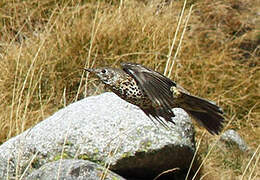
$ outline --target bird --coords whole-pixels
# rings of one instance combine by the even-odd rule
[[[173,120],[174,115],[173,108],[182,108],[211,134],[215,135],[220,133],[223,128],[224,116],[223,110],[213,102],[190,94],[187,90],[180,86],[170,79],[162,74],[140,64],[128,62],[123,62],[121,65],[121,69],[108,67],[90,68],[84,68],[84,70],[95,75],[105,86],[107,88],[124,100],[139,107],[153,122],[158,121],[163,127],[168,127],[167,122],[175,124]]]

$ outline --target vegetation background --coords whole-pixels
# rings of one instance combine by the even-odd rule
[[[226,129],[235,129],[245,140],[251,148],[251,153],[240,152],[235,146],[229,147],[217,145],[211,152],[211,148],[218,138],[204,132],[203,128],[196,127],[196,140],[202,140],[199,149],[199,156],[204,160],[201,178],[206,179],[256,179],[260,177],[259,157],[260,133],[260,70],[259,66],[260,54],[260,0],[195,0],[187,1],[182,21],[179,21],[184,3],[183,0],[170,1],[162,0],[164,6],[160,1],[138,0],[80,0],[76,1],[72,0],[1,0],[0,5],[0,131],[0,143],[4,142],[13,136],[17,135],[48,117],[59,109],[69,104],[85,97],[103,92],[103,88],[93,79],[83,72],[83,67],[118,66],[122,61],[137,62],[161,72],[170,72],[166,66],[167,62],[174,63],[172,71],[168,76],[195,95],[210,99],[217,102],[225,111],[227,122]],[[189,18],[189,10],[192,10]]]

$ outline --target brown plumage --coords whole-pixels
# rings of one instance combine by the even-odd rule
[[[122,69],[109,68],[84,69],[87,71],[93,73],[113,92],[126,101],[135,105],[142,109],[147,116],[152,120],[156,120],[164,126],[168,126],[163,120],[174,123],[172,119],[175,116],[172,109],[178,107],[182,108],[203,126],[212,134],[218,134],[221,130],[223,126],[223,111],[215,104],[207,100],[190,95],[187,91],[168,78],[161,74],[145,67],[139,64],[131,63],[121,63]]]

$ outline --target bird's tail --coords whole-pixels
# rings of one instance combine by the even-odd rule
[[[182,93],[182,98],[183,102],[181,103],[181,107],[197,121],[203,126],[212,134],[219,134],[223,127],[224,118],[222,109],[216,105],[214,103],[204,99],[197,97],[184,93]]]

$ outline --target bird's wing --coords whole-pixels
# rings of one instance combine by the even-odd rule
[[[222,109],[210,101],[197,97],[191,95],[182,87],[177,85],[172,81],[166,77],[159,73],[144,67],[138,64],[127,63],[123,63],[122,66],[123,70],[131,76],[137,81],[139,87],[147,94],[149,98],[155,106],[149,109],[145,109],[144,111],[149,117],[151,116],[162,124],[164,124],[160,120],[159,116],[163,117],[167,121],[173,122],[170,118],[175,116],[170,108],[178,106],[182,108],[192,116],[196,120],[204,126],[210,133],[214,134],[218,134],[221,130],[223,126],[222,124],[224,121],[223,113]]]
[[[121,65],[124,71],[127,73],[136,80],[140,88],[147,94],[149,98],[152,102],[155,107],[160,107],[160,109],[164,111],[167,115],[174,117],[174,115],[171,108],[174,106],[174,101],[172,93],[170,89],[174,86],[175,88],[176,84],[173,81],[159,73],[145,67],[141,65],[132,63],[122,63]]]

